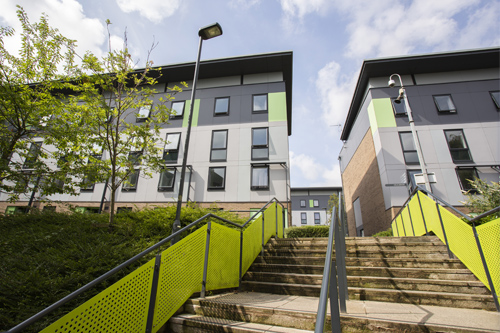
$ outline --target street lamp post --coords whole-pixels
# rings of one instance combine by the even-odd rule
[[[405,105],[408,116],[409,123],[419,162],[420,167],[424,178],[425,186],[428,191],[432,193],[432,189],[429,180],[428,174],[426,168],[424,159],[421,148],[416,129],[415,128],[412,112],[401,77],[399,74],[391,74],[388,84],[390,88],[395,86],[395,81],[391,78],[396,75],[399,79],[401,86],[399,90],[399,95],[394,102],[397,104],[401,103],[402,98],[404,101]]]
[[[189,110],[188,123],[184,149],[179,188],[175,221],[172,227],[172,233],[174,233],[181,228],[180,217],[181,210],[185,176],[187,164],[188,151],[191,131],[196,88],[198,77],[202,44],[203,40],[207,40],[222,35],[222,27],[217,23],[204,27],[199,30],[199,42],[197,58],[195,66],[194,77],[192,86],[191,101]],[[171,241],[172,245],[178,241],[178,237],[176,237]]]

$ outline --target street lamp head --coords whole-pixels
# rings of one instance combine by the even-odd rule
[[[399,96],[394,100],[394,103],[399,104],[401,103],[403,98],[404,98],[404,88],[400,88],[399,92]]]
[[[217,23],[215,23],[208,26],[199,29],[199,36],[204,40],[210,39],[219,36],[223,34],[221,26]]]
[[[392,88],[393,87],[395,86],[395,81],[392,79],[391,78],[388,82],[388,86]]]

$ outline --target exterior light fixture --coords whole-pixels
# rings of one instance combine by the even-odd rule
[[[398,97],[394,101],[394,103],[399,104],[404,100],[405,106],[407,111],[409,123],[415,146],[416,149],[420,167],[424,178],[425,186],[428,191],[432,193],[432,189],[429,181],[429,177],[426,169],[424,160],[416,129],[415,128],[414,121],[411,108],[409,104],[405,89],[400,74],[392,74],[388,82],[388,86],[392,88],[396,83],[393,78],[393,76],[398,77],[401,86]]]
[[[199,44],[197,58],[195,65],[194,77],[193,82],[191,96],[191,101],[189,110],[188,123],[182,163],[178,196],[176,215],[172,228],[172,234],[181,229],[180,216],[181,211],[185,177],[187,165],[187,161],[189,144],[192,124],[193,112],[195,101],[195,95],[198,78],[202,45],[203,40],[207,40],[222,35],[222,27],[217,23],[201,28],[198,33],[199,37]],[[178,237],[174,237],[171,242],[172,245],[178,241]]]

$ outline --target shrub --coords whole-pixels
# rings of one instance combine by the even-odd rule
[[[329,226],[325,225],[326,226],[307,226],[295,227],[288,229],[287,229],[286,233],[288,238],[301,238],[324,237],[328,237],[329,235]]]
[[[472,190],[463,193],[467,196],[467,202],[463,202],[467,208],[469,208],[470,212],[479,215],[497,207],[500,206],[500,182],[492,182],[488,183],[480,179],[476,178],[473,181],[469,180],[472,187]],[[475,222],[476,226],[482,224],[500,217],[500,211],[490,215]]]
[[[372,235],[372,237],[384,237],[393,236],[392,228],[390,228],[384,231],[382,231]]]

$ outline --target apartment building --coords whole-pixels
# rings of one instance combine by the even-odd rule
[[[228,210],[250,210],[261,206],[274,197],[287,204],[289,196],[289,158],[288,137],[291,133],[292,107],[292,73],[293,53],[289,51],[201,61],[193,114],[193,119],[187,163],[188,169],[185,179],[183,201],[194,201],[203,206],[209,206],[215,203],[221,208]],[[177,202],[180,174],[186,136],[192,84],[195,62],[161,66],[162,75],[155,87],[157,92],[153,98],[153,103],[166,94],[167,89],[183,81],[188,82],[188,88],[177,94],[167,106],[176,111],[176,115],[162,128],[161,133],[169,142],[164,148],[165,170],[147,178],[138,170],[117,193],[116,206],[118,210],[170,204]],[[79,196],[58,195],[42,198],[36,193],[27,193],[15,204],[7,203],[8,194],[0,193],[0,203],[5,211],[12,212],[28,205],[42,209],[68,203],[80,211],[97,211],[100,207],[105,211],[109,210],[110,194],[103,183],[80,189]],[[106,159],[106,150],[101,157]]]
[[[411,109],[425,167],[430,177],[430,184],[433,193],[459,209],[463,209],[464,191],[471,190],[468,180],[476,177],[488,181],[499,182],[500,162],[500,49],[496,47],[483,49],[366,60],[363,63],[341,137],[344,143],[339,155],[350,235],[370,235],[388,228],[391,221],[416,184],[423,184],[418,154],[411,130],[405,103],[396,103],[400,86],[398,78],[394,75],[395,87],[389,87],[388,82],[391,74],[399,74],[406,90],[407,101]]]
[[[330,220],[330,215],[328,212],[328,204],[331,194],[341,195],[342,187],[291,187],[291,216],[292,214],[291,226],[320,225],[326,225]]]

